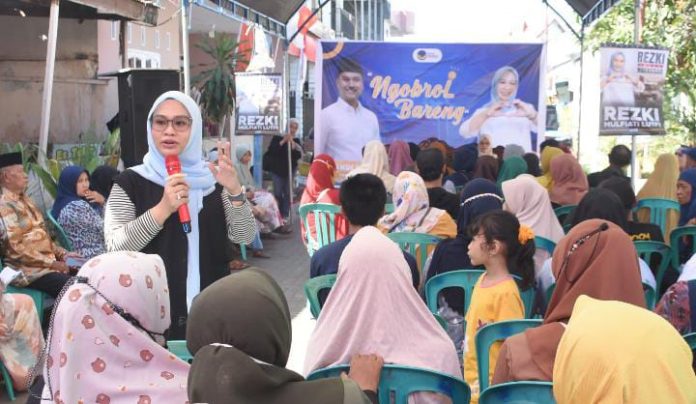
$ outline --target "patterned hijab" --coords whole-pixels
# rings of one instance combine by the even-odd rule
[[[52,401],[69,403],[86,402],[107,403],[111,401],[185,403],[187,399],[186,382],[190,366],[175,357],[154,339],[164,342],[161,336],[170,326],[170,306],[165,267],[160,257],[136,252],[113,252],[90,259],[81,269],[76,282],[69,286],[57,301],[48,338],[48,351],[44,373],[46,380],[46,391],[52,393]]]
[[[385,216],[380,219],[379,224],[381,227],[389,229],[390,232],[410,232],[427,233],[436,225],[440,218],[446,211],[435,208],[429,207],[429,199],[426,187],[421,177],[415,173],[404,171],[397,178],[394,187],[392,197],[395,208],[394,212]]]
[[[392,142],[389,148],[388,154],[389,160],[390,173],[395,176],[409,167],[413,166],[414,162],[411,157],[409,144],[401,140],[397,140]]]
[[[354,169],[347,174],[347,177],[351,177],[358,174],[366,173],[375,175],[382,180],[388,193],[392,191],[394,185],[395,177],[390,173],[389,166],[389,159],[384,145],[378,140],[372,140],[365,145],[363,158],[360,164]]]

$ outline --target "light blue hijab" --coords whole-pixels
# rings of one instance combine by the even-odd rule
[[[519,75],[517,71],[514,67],[510,66],[503,66],[495,72],[491,82],[491,89],[490,93],[491,97],[491,101],[486,105],[490,105],[500,100],[497,91],[499,81],[501,80],[504,74],[508,73],[512,73],[517,83],[517,88],[519,87]],[[516,99],[517,94],[517,90],[509,97],[509,100],[512,101]],[[514,110],[514,107],[509,106],[506,108],[510,108]]]
[[[147,121],[148,151],[143,159],[143,164],[131,168],[143,177],[163,187],[168,176],[166,169],[164,156],[157,149],[152,136],[151,118],[161,103],[170,99],[180,102],[188,111],[192,120],[191,133],[187,145],[179,156],[182,168],[182,173],[186,175],[185,179],[189,186],[189,209],[191,213],[191,232],[187,234],[188,243],[187,298],[189,308],[193,299],[200,291],[199,244],[199,232],[198,213],[203,209],[203,198],[214,191],[216,181],[207,166],[203,158],[202,141],[202,119],[200,110],[196,102],[190,97],[179,91],[169,91],[158,97],[150,110]]]

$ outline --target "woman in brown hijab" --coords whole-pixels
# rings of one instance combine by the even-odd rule
[[[285,368],[289,354],[291,342],[291,317],[286,300],[278,284],[267,274],[254,270],[247,270],[219,280],[207,288],[193,301],[187,326],[187,347],[194,356],[188,379],[188,396],[191,402],[216,404],[221,403],[251,404],[262,403],[273,404],[296,403],[319,404],[327,403],[364,404],[377,399],[373,391],[362,392],[361,387],[367,390],[376,390],[382,360],[374,355],[353,357],[350,374],[346,377],[307,381],[300,375]]]
[[[605,220],[591,219],[578,224],[560,241],[554,252],[553,261],[553,273],[557,282],[542,325],[508,338],[501,347],[492,383],[496,384],[511,381],[528,380],[551,381],[557,348],[573,309],[576,299],[581,295],[587,295],[593,298],[603,300],[616,300],[636,305],[644,309],[645,303],[638,260],[626,257],[638,257],[630,237],[621,228]]]
[[[473,178],[483,178],[491,181],[495,183],[497,180],[499,169],[500,168],[499,161],[495,157],[491,156],[483,155],[485,156],[479,156],[476,162]]]

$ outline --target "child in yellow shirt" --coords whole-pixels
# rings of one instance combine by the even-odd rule
[[[472,240],[468,247],[468,254],[473,265],[483,265],[486,271],[478,280],[473,290],[469,307],[465,317],[466,325],[464,348],[464,372],[465,380],[471,389],[473,403],[477,403],[480,392],[477,358],[475,348],[475,337],[477,330],[488,324],[504,320],[521,319],[525,318],[525,311],[516,282],[511,273],[520,276],[522,280],[521,287],[525,289],[532,286],[534,279],[534,258],[535,248],[532,231],[527,226],[521,226],[517,218],[510,213],[502,210],[490,212],[479,217],[472,227]],[[495,364],[501,344],[499,341],[491,346],[489,364]],[[490,366],[489,381],[493,374],[494,366]]]

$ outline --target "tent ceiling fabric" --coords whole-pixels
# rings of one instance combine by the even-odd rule
[[[583,18],[595,5],[602,0],[566,0],[566,3],[570,5],[573,10]]]
[[[237,0],[237,2],[251,9],[285,24],[289,21],[289,20],[301,6],[304,2],[304,0]]]

